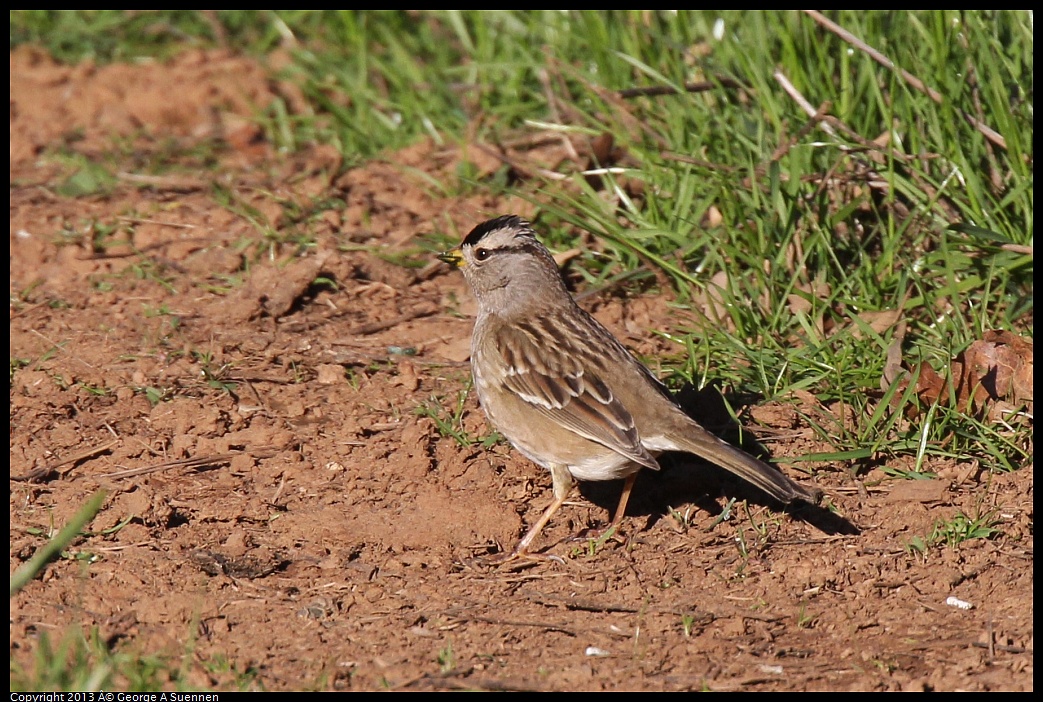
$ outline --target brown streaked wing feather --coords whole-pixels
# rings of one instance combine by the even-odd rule
[[[567,347],[565,340],[555,335],[548,325],[522,323],[512,327],[504,325],[497,329],[495,337],[496,346],[504,361],[503,386],[531,405],[534,409],[580,435],[601,444],[646,467],[658,469],[658,464],[642,445],[632,416],[604,382],[579,362],[581,356]],[[537,343],[540,337],[551,343]]]

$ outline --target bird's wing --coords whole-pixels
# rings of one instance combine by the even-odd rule
[[[495,335],[496,347],[504,363],[503,386],[546,416],[579,435],[603,445],[646,467],[658,469],[658,464],[649,452],[643,447],[632,415],[593,368],[592,357],[596,350],[570,348],[567,338],[542,321],[500,326]]]

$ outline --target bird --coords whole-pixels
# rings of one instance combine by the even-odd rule
[[[479,402],[490,423],[517,451],[552,474],[553,500],[510,552],[495,553],[489,560],[504,561],[537,556],[531,548],[541,531],[566,500],[577,481],[626,480],[608,531],[620,525],[639,470],[659,470],[658,456],[665,451],[688,452],[723,467],[783,503],[819,503],[823,491],[798,484],[778,470],[717,437],[685,414],[659,379],[606,328],[577,304],[549,250],[539,240],[531,224],[517,215],[503,215],[477,224],[457,247],[437,255],[440,260],[461,271],[479,307],[471,340],[470,366]]]

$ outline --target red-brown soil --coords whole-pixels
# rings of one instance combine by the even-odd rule
[[[847,465],[820,466],[812,477],[786,465],[789,474],[826,490],[824,507],[782,511],[701,463],[679,460],[639,479],[620,539],[591,548],[569,536],[607,521],[620,485],[589,485],[547,527],[539,547],[558,558],[515,568],[483,567],[473,557],[511,546],[550,500],[550,477],[506,446],[463,445],[439,429],[431,413],[450,417],[467,385],[468,340],[474,308],[460,276],[438,262],[410,269],[389,260],[416,256],[417,235],[465,231],[484,218],[506,212],[532,215],[533,205],[474,192],[446,199],[416,174],[450,179],[462,154],[425,143],[345,172],[334,149],[319,146],[290,157],[277,155],[248,119],[277,93],[294,105],[295,94],[252,60],[220,53],[195,53],[161,64],[62,67],[35,50],[11,53],[10,335],[10,571],[19,566],[100,487],[109,494],[89,533],[60,558],[11,600],[10,646],[13,665],[29,670],[42,632],[57,640],[71,627],[93,629],[119,651],[167,656],[187,686],[228,688],[245,676],[266,689],[809,690],[1031,690],[1033,669],[1032,465],[1010,474],[960,462],[928,466],[940,479],[923,483],[889,479],[879,468],[853,479]],[[624,298],[609,291],[583,302],[628,344],[646,357],[679,351],[651,333],[679,325],[662,292]],[[777,457],[826,450],[802,417],[828,408],[762,402],[744,414],[745,423]],[[997,535],[917,554],[905,545],[959,512],[995,515]],[[119,175],[109,189],[76,196],[70,177],[84,157]],[[472,437],[488,433],[471,393],[464,399],[461,429]],[[328,210],[315,205],[331,197],[347,203]],[[968,610],[946,604],[950,596],[972,604]]]

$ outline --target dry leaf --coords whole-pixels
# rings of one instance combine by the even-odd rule
[[[904,320],[899,322],[892,342],[889,346],[887,351],[886,358],[881,380],[881,390],[885,391],[899,378],[906,372],[902,364],[902,345],[904,342],[906,330],[906,324]]]
[[[710,279],[700,300],[696,301],[706,318],[715,324],[724,324],[728,330],[733,328],[724,298],[722,293],[728,289],[728,274],[723,271],[718,271]]]
[[[1018,336],[1008,331],[989,331],[984,334],[984,341],[1005,345],[1010,352],[1003,354],[1001,367],[997,367],[997,389],[1000,397],[1006,397],[1016,402],[1033,400],[1033,340]]]
[[[858,319],[865,323],[868,327],[878,334],[882,334],[896,325],[902,317],[902,310],[882,310],[880,311],[865,311],[857,315]],[[863,334],[860,328],[856,325],[852,331],[852,335],[855,339],[859,339],[863,338]]]
[[[570,260],[579,256],[583,253],[581,249],[577,248],[571,248],[571,249],[561,252],[552,255],[557,266],[560,268],[564,267]]]
[[[719,226],[723,223],[723,216],[717,206],[711,205],[707,210],[700,224],[704,228],[715,228]]]
[[[919,365],[916,393],[923,404],[946,403],[955,396],[956,405],[961,411],[974,412],[989,405],[1014,403],[1004,411],[1009,414],[1010,408],[1024,402],[1032,402],[1033,396],[1032,341],[1006,331],[989,331],[951,361],[947,379],[926,363]],[[881,387],[891,387],[887,377],[896,378],[900,387],[891,400],[896,405],[909,381],[894,364],[894,344],[889,352]],[[911,405],[907,410],[907,416],[915,416],[919,408]],[[987,416],[998,422],[997,412],[991,410]]]
[[[818,306],[820,312],[811,319],[820,337],[824,336],[823,312],[827,309],[825,303],[831,292],[830,286],[826,283],[817,280],[810,283],[798,283],[795,287],[801,294],[795,293],[788,296],[787,303],[793,315],[811,313],[814,307],[813,300],[817,300],[824,303]]]
[[[612,134],[608,132],[604,132],[591,141],[591,153],[592,159],[589,168],[603,167],[607,167],[616,161],[622,155],[621,150],[614,149],[614,138]]]
[[[1032,385],[1033,370],[1032,357],[1033,343],[1008,331],[988,331],[982,340],[973,342],[957,359],[963,361],[963,372],[960,378],[957,396],[962,405],[969,400],[978,407],[988,400],[1032,401]]]

